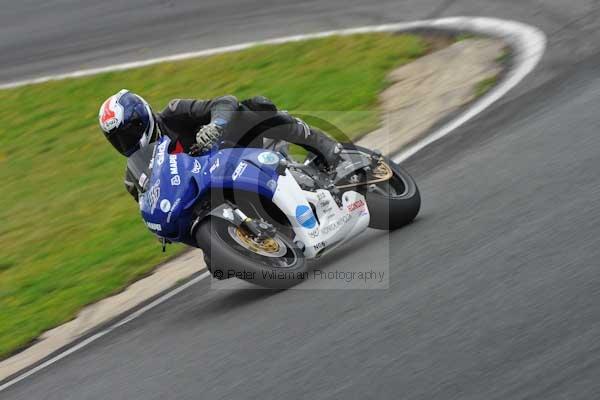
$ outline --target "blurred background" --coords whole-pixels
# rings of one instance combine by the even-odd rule
[[[123,87],[139,93],[159,112],[171,98],[207,98],[230,93],[242,98],[262,93],[287,110],[328,115],[347,137],[354,140],[380,126],[381,93],[390,86],[389,72],[474,36],[460,32],[440,37],[427,32],[367,34],[252,48],[244,51],[42,83],[11,85],[24,80],[263,39],[351,27],[463,15],[485,16],[519,21],[539,28],[549,37],[546,52],[535,72],[487,112],[405,163],[421,185],[425,207],[416,223],[390,236],[392,273],[388,291],[304,293],[300,291],[271,294],[212,292],[202,283],[120,332],[9,392],[15,398],[161,398],[274,397],[449,398],[597,398],[600,391],[598,380],[598,229],[600,193],[597,180],[599,145],[597,111],[600,86],[598,79],[598,4],[592,1],[399,0],[356,1],[144,0],[98,2],[66,0],[1,2],[0,6],[0,182],[0,358],[5,359],[32,344],[45,331],[73,318],[83,306],[118,292],[185,248],[174,245],[166,255],[140,220],[138,207],[123,188],[125,161],[105,141],[97,125],[98,110],[103,100]],[[503,74],[474,88],[474,98],[483,95],[501,81]],[[379,257],[369,246],[370,235],[356,249],[365,259]],[[354,256],[349,252],[331,263],[351,265]],[[505,54],[496,61],[509,70],[515,61]]]

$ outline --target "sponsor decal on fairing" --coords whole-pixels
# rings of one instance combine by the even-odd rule
[[[167,223],[170,223],[171,221],[171,217],[174,211],[178,206],[180,203],[181,199],[179,198],[175,200],[175,201],[171,207],[170,211],[167,216]]]
[[[234,171],[232,175],[232,180],[235,181],[236,181],[239,176],[244,172],[247,167],[247,163],[243,161],[241,161],[238,165]]]
[[[144,221],[146,225],[149,229],[154,231],[161,232],[162,230],[162,228],[160,224],[153,223]]]
[[[299,224],[305,228],[310,229],[314,228],[317,223],[316,219],[310,207],[304,205],[300,205],[296,207],[296,219]]]
[[[319,230],[319,228],[317,228],[313,230],[308,232],[308,235],[309,237],[314,239],[318,237],[320,233]]]
[[[279,158],[275,153],[271,152],[261,152],[257,157],[258,161],[262,163],[262,164],[271,165],[276,164],[279,162]]]
[[[210,168],[209,171],[211,174],[220,166],[220,162],[218,158],[216,160]]]
[[[326,246],[325,242],[321,242],[317,243],[317,244],[313,246],[315,251],[318,251],[324,249]]]
[[[200,172],[201,170],[201,165],[199,161],[198,160],[194,160],[194,164],[193,168],[191,172],[196,174]]]
[[[147,182],[148,182],[148,178],[146,174],[144,173],[143,172],[140,176],[138,183],[140,187],[144,188]]]
[[[169,166],[171,175],[178,175],[177,156],[175,155],[169,155]]]
[[[156,164],[159,166],[162,165],[164,161],[167,143],[166,141],[157,146]]]
[[[352,219],[352,214],[345,214],[340,218],[332,223],[325,226],[326,227],[321,227],[321,234],[326,235],[339,229],[347,223]]]
[[[158,203],[160,196],[160,180],[157,180],[149,190],[140,196],[140,208],[145,203],[146,208],[150,210],[150,213],[153,213]]]
[[[169,200],[167,199],[163,199],[160,203],[160,209],[165,213],[169,212],[171,209],[171,204]]]
[[[178,174],[177,156],[172,154],[170,155],[169,156],[169,166],[170,172],[173,176],[171,179],[171,184],[172,186],[176,186],[180,185],[180,177]]]
[[[355,211],[355,210],[364,208],[365,206],[365,202],[361,199],[359,199],[352,203],[347,206],[348,211],[351,212]]]

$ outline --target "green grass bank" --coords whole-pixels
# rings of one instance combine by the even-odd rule
[[[426,53],[429,45],[421,37],[411,35],[369,34],[344,37],[336,37],[272,46],[262,46],[238,52],[74,79],[53,82],[0,91],[0,179],[2,186],[0,207],[0,358],[6,357],[28,344],[46,330],[73,318],[82,307],[118,291],[148,273],[159,263],[181,251],[182,247],[171,247],[165,256],[156,241],[141,221],[136,204],[125,191],[122,183],[125,161],[103,138],[97,126],[98,108],[104,99],[124,87],[143,95],[158,111],[172,98],[206,98],[230,93],[242,98],[260,94],[270,97],[281,107],[290,110],[329,111],[355,111],[360,113],[335,113],[333,122],[351,136],[374,129],[377,124],[377,96],[386,85],[385,75],[393,69]]]

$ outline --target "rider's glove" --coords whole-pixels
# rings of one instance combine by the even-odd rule
[[[198,131],[196,135],[196,139],[197,145],[192,146],[192,152],[198,154],[205,151],[209,150],[221,137],[223,130],[222,126],[214,123],[211,123],[204,126]]]

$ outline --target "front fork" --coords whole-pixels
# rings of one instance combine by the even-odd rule
[[[227,220],[234,225],[245,229],[249,232],[259,241],[269,238],[271,238],[276,234],[276,229],[270,224],[262,220],[258,220],[250,218],[241,210],[234,205],[227,202],[220,205],[211,210],[209,214],[210,215]]]

